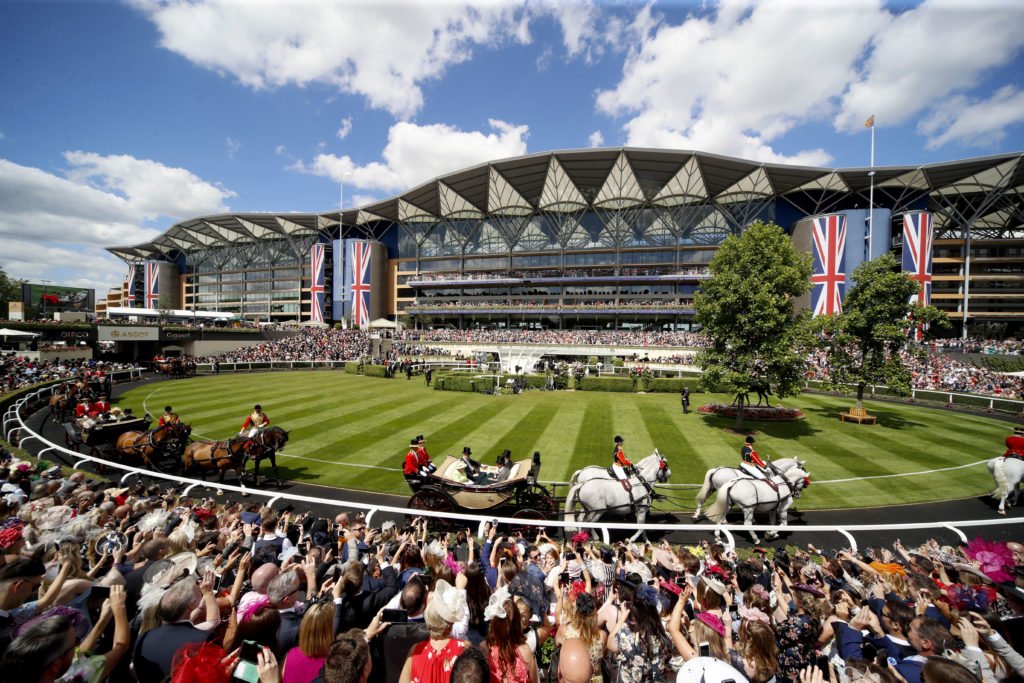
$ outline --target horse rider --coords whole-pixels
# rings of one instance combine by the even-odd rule
[[[612,474],[622,485],[624,489],[628,492],[632,491],[632,486],[628,476],[634,471],[634,466],[625,455],[622,445],[624,441],[623,437],[617,435],[614,437],[613,458],[613,462],[611,468]]]
[[[87,416],[90,410],[90,405],[89,401],[87,397],[83,395],[80,399],[78,404],[75,408],[75,418],[82,418]]]
[[[1009,436],[1005,439],[1005,444],[1007,448],[1003,458],[1016,458],[1024,461],[1024,427],[1014,427],[1014,431],[1013,435]]]
[[[481,471],[481,464],[477,461],[471,458],[472,453],[469,446],[465,446],[462,451],[460,462],[464,464],[464,470],[467,477],[471,482],[475,483],[479,478]]]
[[[248,415],[240,431],[240,435],[245,435],[248,428],[248,438],[253,438],[259,431],[269,425],[270,421],[268,416],[263,411],[261,405],[256,404],[252,413]]]
[[[768,466],[758,455],[753,445],[756,441],[753,435],[748,435],[741,450],[741,461],[740,469],[750,475],[754,478],[766,481],[776,491],[778,486],[773,482],[768,470]]]
[[[160,417],[158,421],[158,426],[166,426],[164,425],[179,423],[180,419],[171,406],[165,406],[164,412]]]
[[[420,469],[425,471],[426,474],[431,474],[436,471],[436,467],[432,462],[425,448],[425,437],[422,435],[417,435],[417,449],[418,461]]]

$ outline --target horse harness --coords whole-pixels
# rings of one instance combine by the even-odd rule
[[[782,482],[773,489],[776,498],[775,502],[777,507],[781,505],[784,500],[793,499],[797,498],[798,490],[795,486],[782,476]],[[755,499],[753,504],[749,505],[741,505],[734,499],[731,500],[741,509],[756,507],[761,504],[761,502],[756,484],[754,487]],[[767,480],[760,480],[753,476],[747,475],[747,476],[739,478],[733,483],[733,488],[739,481],[764,481],[768,484]],[[785,496],[781,495],[781,486],[785,486],[789,492]],[[763,502],[769,502],[768,498]]]

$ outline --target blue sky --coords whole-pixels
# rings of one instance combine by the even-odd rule
[[[924,163],[1024,149],[1024,3],[1008,0],[884,3],[865,0],[620,4],[526,0],[478,3],[314,0],[266,2],[227,0],[133,0],[126,2],[0,2],[0,266],[15,277],[106,289],[123,279],[125,267],[102,247],[139,243],[184,218],[229,211],[325,211],[338,207],[341,174],[345,174],[345,207],[382,199],[443,173],[493,159],[555,149],[624,145],[698,150],[767,161],[838,167],[867,165],[870,137],[862,122],[876,114],[877,165]]]

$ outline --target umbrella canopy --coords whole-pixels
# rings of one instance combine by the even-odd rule
[[[7,328],[0,328],[0,336],[5,337],[35,337],[40,335],[35,333],[18,330]]]

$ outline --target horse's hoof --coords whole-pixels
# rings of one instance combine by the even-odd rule
[[[698,514],[693,514],[691,518],[694,522],[699,521],[701,516]]]
[[[998,514],[1006,516],[1006,512],[1004,509],[1001,509],[997,510]]]
[[[216,492],[216,496],[223,496],[224,494],[223,490],[219,489],[217,489]]]

